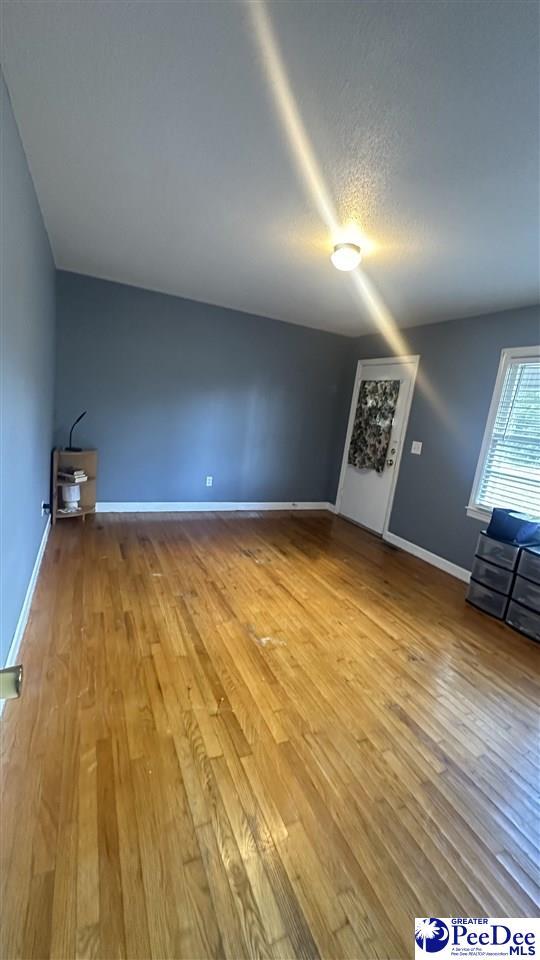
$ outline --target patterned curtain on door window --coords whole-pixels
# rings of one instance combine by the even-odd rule
[[[400,386],[400,380],[362,380],[360,387],[354,425],[348,453],[348,464],[360,469],[374,469],[379,473],[383,473]]]

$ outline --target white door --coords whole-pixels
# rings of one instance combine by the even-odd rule
[[[388,523],[405,434],[418,362],[418,357],[408,357],[359,362],[354,388],[344,453],[337,503],[339,513],[381,535]],[[374,469],[360,469],[348,463],[349,450],[356,414],[361,382],[373,380],[401,381],[383,471],[379,473]]]

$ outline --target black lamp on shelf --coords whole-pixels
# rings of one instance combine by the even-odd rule
[[[83,411],[76,419],[72,425],[70,430],[69,437],[69,445],[65,449],[66,451],[73,452],[81,452],[83,448],[72,446],[72,437],[73,431],[76,425],[83,419],[87,412],[88,411]]]

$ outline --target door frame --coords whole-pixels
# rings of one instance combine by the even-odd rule
[[[404,412],[402,441],[399,445],[389,492],[388,502],[381,537],[385,539],[388,529],[399,472],[405,439],[415,387],[420,355],[405,355],[370,359],[359,359],[357,366],[351,401],[336,500],[335,512],[340,515],[347,464],[349,447],[353,429],[361,380],[366,368],[380,364],[391,365],[400,365],[407,364],[413,366],[411,387]]]

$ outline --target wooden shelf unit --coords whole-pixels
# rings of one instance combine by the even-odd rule
[[[84,523],[86,515],[95,512],[96,501],[97,449],[87,449],[77,452],[70,451],[59,448],[54,448],[52,462],[51,493],[51,518],[53,526],[57,520],[81,517]],[[62,505],[61,486],[66,485],[77,485],[58,478],[58,471],[69,467],[83,469],[89,478],[78,485],[80,489],[80,509],[67,513],[60,512]]]

